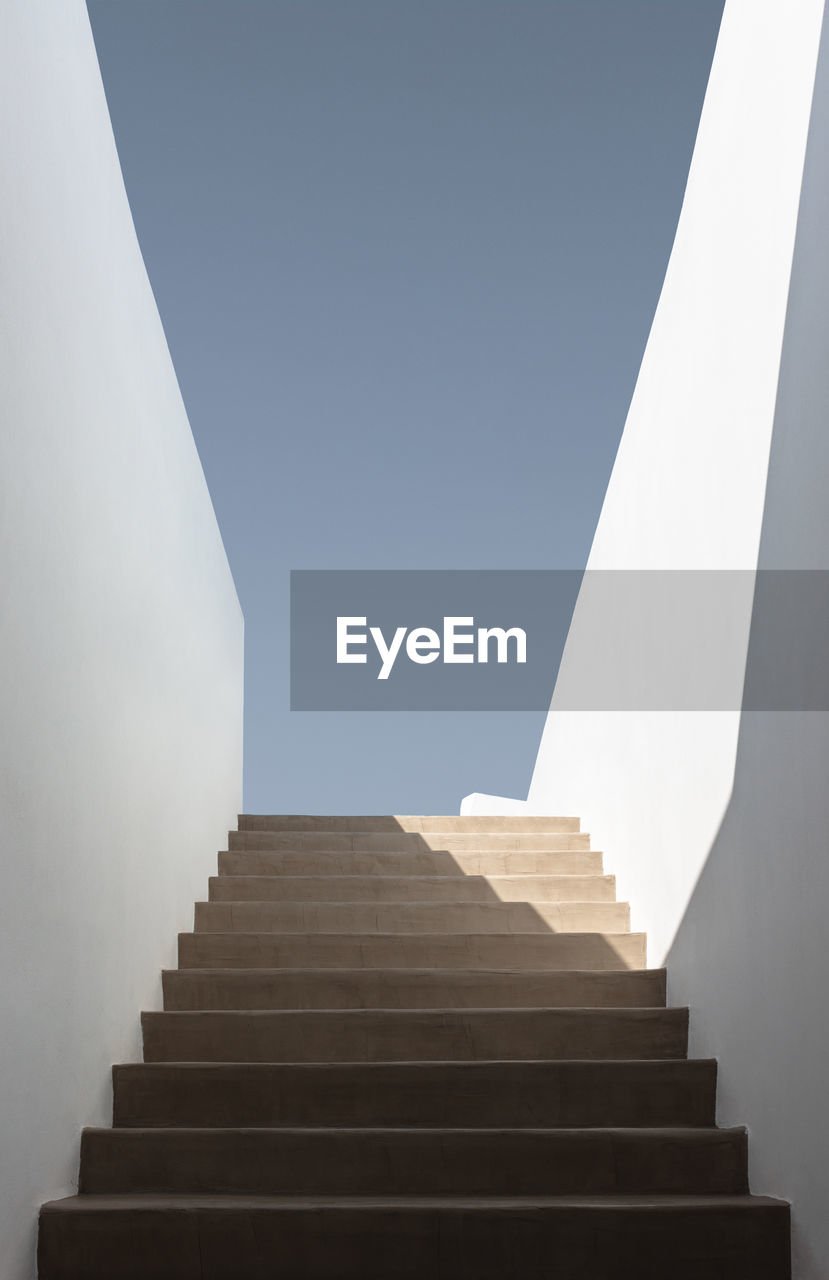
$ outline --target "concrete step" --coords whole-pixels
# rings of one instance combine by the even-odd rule
[[[578,832],[580,828],[579,817],[533,816],[527,817],[436,815],[257,815],[241,814],[238,820],[238,831],[271,831],[380,832],[502,833],[567,832]]]
[[[748,1191],[745,1129],[488,1129],[326,1128],[86,1129],[81,1137],[80,1194],[120,1194],[153,1193],[283,1195],[392,1195],[739,1194]]]
[[[602,852],[588,850],[578,851],[476,853],[449,853],[438,850],[425,850],[402,852],[379,852],[274,851],[220,851],[218,867],[220,875],[362,875],[409,876],[446,875],[456,877],[460,875],[593,875],[603,873]]]
[[[713,1060],[559,1061],[320,1064],[129,1064],[113,1067],[114,1124],[119,1127],[266,1127],[328,1125],[332,1126],[583,1127],[713,1126],[715,1119],[716,1064]]]
[[[498,969],[595,970],[644,969],[646,965],[646,936],[641,933],[615,933],[411,934],[334,934],[304,933],[291,934],[222,932],[179,934],[179,964],[181,968],[424,968],[435,967],[468,970],[483,968]]]
[[[378,1008],[392,1009],[538,1007],[657,1007],[666,1005],[665,971],[552,971],[405,969],[372,970],[366,968],[350,970],[189,969],[165,971],[162,976],[165,1010],[341,1009]]]
[[[209,901],[376,902],[435,902],[455,904],[467,902],[614,902],[616,894],[615,876],[579,875],[414,876],[345,874],[341,875],[226,875],[209,878]]]
[[[307,903],[273,902],[197,902],[195,909],[195,932],[296,933],[416,934],[453,933],[530,933],[624,932],[629,929],[629,906],[625,903],[564,902],[508,903],[361,903],[317,902]]]
[[[504,1197],[379,1198],[107,1196],[80,1195],[45,1205],[40,1216],[39,1280],[278,1280],[444,1280],[643,1280],[790,1280],[789,1207],[780,1201],[746,1196]]]
[[[179,937],[180,969],[163,973],[164,1011],[142,1014],[145,1062],[114,1067],[114,1129],[84,1131],[79,1195],[43,1207],[40,1226],[39,1280],[423,1280],[780,1280],[791,1280],[788,1205],[748,1196],[746,1131],[715,1128],[716,1062],[687,1060],[688,1009],[666,1007],[665,972],[646,970],[645,935],[629,933],[629,913],[577,819],[282,815],[241,815],[190,932]]]
[[[687,1054],[688,1009],[665,1009],[405,1010],[146,1012],[142,1015],[145,1062],[336,1062],[592,1059],[651,1059],[684,1058]]]
[[[575,832],[508,833],[378,832],[289,832],[244,831],[229,833],[229,850],[254,850],[297,851],[301,850],[341,852],[414,852],[432,850],[479,853],[530,852],[589,850],[590,834]]]

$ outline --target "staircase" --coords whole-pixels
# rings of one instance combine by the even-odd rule
[[[179,969],[163,974],[164,1011],[143,1014],[144,1062],[114,1067],[114,1125],[82,1135],[79,1195],[43,1206],[40,1217],[39,1280],[595,1280],[790,1280],[788,1205],[748,1195],[746,1132],[715,1126],[716,1063],[687,1060],[688,1011],[666,1007],[665,971],[646,969],[644,936],[629,931],[629,912],[576,818],[242,817],[195,916],[195,930],[179,939]]]

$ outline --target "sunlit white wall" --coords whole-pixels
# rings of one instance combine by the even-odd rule
[[[109,1119],[110,1063],[139,1056],[139,1009],[160,1004],[160,967],[174,961],[176,931],[191,926],[191,912],[241,800],[242,618],[198,458],[131,222],[83,0],[4,0],[0,10],[0,587],[0,847],[3,856],[0,919],[0,1278],[26,1280],[33,1275],[36,1214],[40,1201],[74,1190],[81,1125]]]
[[[825,1084],[829,1061],[829,1030],[825,1013],[829,976],[829,949],[826,942],[829,896],[829,713],[808,652],[819,644],[818,669],[826,664],[825,635],[815,632],[810,591],[826,592],[823,582],[790,593],[784,618],[761,590],[752,623],[747,685],[752,688],[756,653],[771,632],[775,638],[792,705],[811,710],[747,711],[742,716],[732,798],[668,956],[671,999],[692,1004],[692,1051],[720,1058],[720,1120],[725,1123],[748,1121],[753,1187],[792,1199],[795,1280],[824,1280],[829,1256],[829,1222],[825,1208],[829,1182],[825,1158],[829,1143]],[[759,560],[760,570],[829,569],[829,505],[825,491],[829,467],[829,45],[829,25],[825,23],[803,183],[771,451]]]
[[[675,243],[602,512],[528,793],[530,811],[580,813],[618,878],[620,892],[631,900],[634,926],[649,932],[651,961],[659,964],[668,950],[721,821],[731,792],[739,726],[739,694],[710,711],[582,710],[594,682],[607,682],[607,665],[618,660],[619,611],[611,608],[598,571],[743,570],[747,573],[733,599],[727,639],[732,662],[743,669],[751,614],[750,576],[756,568],[805,153],[824,0],[727,0]],[[645,670],[683,662],[689,643],[675,611],[664,610],[641,635],[635,662]],[[468,799],[465,810],[492,808],[498,800]]]

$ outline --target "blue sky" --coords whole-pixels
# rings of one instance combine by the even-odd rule
[[[721,13],[720,0],[88,0],[130,204],[246,618],[246,808],[253,811],[452,812],[471,789],[524,796],[543,723],[541,713],[291,713],[288,708],[288,573],[297,568],[580,568],[585,562],[670,251]]]

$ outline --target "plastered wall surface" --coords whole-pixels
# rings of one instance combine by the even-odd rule
[[[757,566],[771,439],[823,8],[822,0],[727,0],[674,248],[589,559],[585,591],[576,611],[528,794],[530,807],[581,812],[610,859],[623,894],[631,899],[635,927],[648,929],[653,963],[665,957],[714,838],[731,794],[739,721],[739,695],[710,711],[570,710],[590,683],[579,613],[584,612],[591,635],[602,629],[609,658],[617,648],[616,628],[625,623],[623,609],[602,611],[591,598],[593,571],[753,571]],[[665,610],[643,637],[639,658],[644,668],[687,659],[673,611]],[[744,668],[753,599],[743,581],[729,632],[730,651]],[[593,659],[598,679],[605,662],[600,648]]]
[[[758,655],[771,631],[786,676],[789,710],[743,712],[736,761],[733,793],[668,954],[671,999],[692,1003],[693,1053],[713,1053],[720,1059],[720,1120],[727,1125],[739,1115],[751,1128],[751,1172],[754,1188],[788,1197],[793,1201],[793,1251],[795,1280],[821,1280],[827,1273],[829,1230],[825,1208],[829,1179],[824,1158],[829,1145],[829,1115],[825,1100],[829,1031],[825,1012],[829,973],[826,921],[829,893],[829,720],[824,690],[808,660],[813,640],[821,646],[825,666],[825,631],[814,634],[811,590],[826,592],[820,579],[804,593],[794,593],[782,620],[773,594],[758,593],[749,645],[747,690],[752,690]],[[829,511],[824,490],[829,469],[829,243],[829,26],[824,26],[793,264],[759,556],[760,570],[829,570]]]
[[[135,236],[120,173],[86,11],[81,0],[5,0],[0,10],[0,417],[0,852],[3,885],[0,914],[0,1278],[26,1280],[33,1276],[36,1215],[40,1201],[74,1191],[80,1127],[110,1120],[109,1066],[139,1056],[139,1010],[160,1004],[160,968],[174,962],[176,932],[191,925],[192,905],[241,804],[242,618],[208,493]]]

